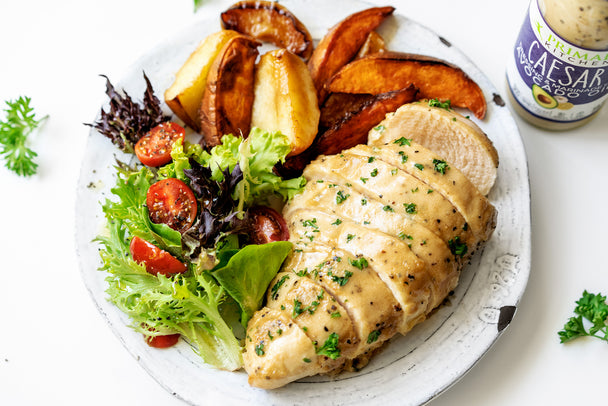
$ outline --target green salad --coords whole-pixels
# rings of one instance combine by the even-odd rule
[[[155,347],[169,347],[181,336],[190,344],[205,362],[220,369],[235,370],[242,366],[242,346],[246,324],[255,311],[261,307],[268,286],[291,251],[293,245],[284,238],[270,238],[262,243],[254,238],[259,214],[277,213],[268,207],[274,202],[281,204],[302,190],[305,182],[301,177],[285,180],[273,172],[275,165],[284,161],[290,150],[287,138],[279,132],[268,132],[254,127],[246,138],[224,135],[221,144],[207,151],[197,144],[190,143],[173,131],[180,126],[155,118],[150,125],[161,126],[162,138],[171,135],[168,163],[153,166],[142,165],[130,166],[119,161],[116,167],[116,184],[111,190],[112,196],[101,204],[107,223],[107,232],[95,239],[100,243],[101,270],[107,272],[107,298],[132,319],[131,327],[144,335],[149,344]],[[156,143],[153,152],[145,139],[158,130],[146,128],[145,136],[126,138],[123,130],[110,129],[107,123],[118,122],[102,115],[102,122],[93,125],[123,150],[136,153],[142,162],[148,162],[140,153],[144,143],[149,157],[161,150]],[[114,102],[118,97],[108,81],[108,93]],[[135,104],[124,98],[116,103],[127,103],[131,113]]]

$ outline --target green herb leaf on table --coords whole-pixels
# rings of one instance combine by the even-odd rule
[[[563,330],[559,331],[560,342],[564,343],[577,338],[586,336],[595,337],[608,342],[608,326],[607,322],[608,316],[608,305],[606,302],[606,296],[601,295],[601,293],[595,294],[590,293],[585,290],[582,295],[581,299],[576,302],[577,305],[574,310],[575,316],[571,317],[564,326]]]
[[[48,116],[37,119],[32,107],[30,106],[31,98],[22,95],[18,99],[5,102],[7,106],[5,110],[6,116],[4,120],[0,122],[0,154],[5,158],[5,166],[10,170],[21,176],[25,177],[34,175],[37,172],[38,164],[33,161],[38,154],[27,146],[28,137]]]

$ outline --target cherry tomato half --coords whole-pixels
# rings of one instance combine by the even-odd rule
[[[164,122],[153,128],[137,142],[134,148],[135,153],[141,162],[145,165],[152,167],[157,167],[171,162],[171,151],[174,143],[178,140],[184,142],[185,136],[185,129],[179,125],[173,122]]]
[[[251,237],[253,244],[261,244],[278,241],[287,241],[289,238],[289,232],[285,221],[281,214],[269,207],[261,206],[257,206],[250,209],[249,212],[253,227],[253,233]]]
[[[147,344],[151,347],[158,348],[168,348],[176,344],[180,338],[180,334],[172,334],[170,335],[149,336],[145,336],[145,340]]]
[[[170,254],[170,253],[159,248],[145,240],[136,236],[132,238],[130,245],[130,251],[134,261],[145,266],[148,272],[155,275],[160,273],[167,276],[173,274],[186,272],[187,268],[186,265],[181,262]]]
[[[166,224],[171,228],[182,233],[189,229],[195,221],[197,210],[197,202],[193,191],[183,182],[175,178],[169,178],[152,184],[147,193],[146,204],[148,208],[151,221],[158,224]]]

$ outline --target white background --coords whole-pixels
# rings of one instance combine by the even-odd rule
[[[81,279],[74,247],[74,215],[75,193],[81,159],[89,130],[81,123],[92,122],[105,98],[105,83],[99,73],[117,81],[134,60],[158,43],[208,12],[215,16],[232,2],[208,0],[195,15],[191,0],[120,0],[86,1],[52,0],[2,1],[0,5],[0,100],[14,99],[21,95],[30,95],[37,112],[51,116],[41,131],[33,137],[31,146],[39,153],[39,174],[25,180],[0,167],[0,405],[182,405],[180,401],[162,389],[124,349],[99,315]],[[583,339],[562,346],[557,335],[584,289],[608,294],[606,255],[608,251],[608,182],[606,178],[608,147],[608,108],[604,108],[596,119],[583,128],[560,134],[539,130],[516,118],[527,152],[530,169],[532,230],[532,268],[528,286],[515,318],[501,338],[467,375],[434,401],[431,405],[498,405],[581,404],[605,397],[605,367],[608,363],[608,344],[595,339]],[[374,4],[397,6],[397,11],[429,27],[463,51],[490,79],[504,97],[504,68],[526,10],[528,0],[496,1],[473,0],[397,1],[384,3],[374,0]]]

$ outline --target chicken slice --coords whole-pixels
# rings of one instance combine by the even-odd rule
[[[393,113],[389,113],[383,121],[369,132],[368,139],[368,144],[377,146],[389,143],[403,136],[410,138],[442,157],[452,165],[460,170],[480,191],[483,195],[487,195],[495,182],[499,160],[498,154],[491,141],[481,129],[472,121],[454,111],[443,108],[429,106],[427,102],[416,102],[403,105]]]
[[[248,324],[245,346],[245,352],[243,353],[244,367],[249,376],[248,381],[250,385],[265,389],[274,389],[301,378],[314,375],[321,372],[316,353],[313,343],[297,324],[283,312],[267,308],[263,308],[255,313]]]
[[[283,267],[286,272],[294,274],[304,275],[321,286],[343,306],[354,325],[359,339],[358,345],[354,351],[355,357],[371,353],[377,347],[397,333],[397,329],[404,315],[401,307],[387,286],[367,262],[343,250],[335,249],[320,243],[308,243],[306,246],[301,243],[294,253],[286,262]],[[340,319],[344,316],[341,312],[337,311],[330,316]],[[362,367],[361,362],[357,362],[357,367]],[[323,259],[319,254],[323,253]]]
[[[303,193],[285,207],[283,213],[287,216],[291,211],[306,208],[314,209],[336,215],[336,219],[340,221],[347,219],[399,238],[405,241],[411,249],[421,260],[426,262],[432,281],[433,292],[430,307],[434,308],[442,302],[449,292],[453,290],[458,282],[461,258],[453,255],[445,241],[425,227],[372,197],[368,197],[350,189],[348,193],[352,195],[340,204],[336,204],[336,188],[327,182],[318,183],[313,181],[307,184]]]
[[[350,358],[356,355],[359,339],[349,315],[339,302],[322,287],[304,275],[306,271],[299,269],[300,273],[289,271],[279,273],[271,284],[270,296],[266,306],[271,309],[282,312],[292,319],[305,333],[318,349],[334,336],[338,339],[335,348],[337,357],[321,356],[317,358],[320,367],[320,371],[325,372],[338,368],[345,358]],[[340,313],[343,317],[332,317],[335,313]],[[335,271],[338,275],[343,276],[344,271]]]
[[[314,161],[302,172],[309,183],[322,182],[327,182],[331,185],[344,185],[339,188],[334,186],[336,199],[341,192],[344,197],[349,194],[351,189],[368,196],[372,196],[399,213],[424,226],[441,237],[447,243],[465,245],[467,254],[472,255],[478,246],[479,242],[462,215],[447,198],[410,174],[376,158],[359,155],[347,154],[324,156]]]
[[[301,209],[292,212],[285,217],[293,240],[317,242],[332,246],[337,246],[359,258],[364,258],[373,269],[389,288],[405,313],[398,331],[403,334],[410,330],[414,325],[425,318],[426,313],[430,311],[429,302],[432,292],[432,282],[425,263],[418,258],[410,249],[407,243],[395,237],[350,221],[343,221],[339,224],[332,224],[336,220],[335,216],[316,210]],[[315,224],[316,228],[311,226],[311,222]]]
[[[402,138],[380,147],[372,147],[365,145],[359,145],[346,151],[345,154],[376,158],[396,167],[408,173],[422,181],[447,198],[462,215],[479,241],[484,242],[488,240],[496,226],[496,217],[497,213],[493,205],[489,201],[458,169],[450,167],[436,154],[422,146],[406,138]]]

